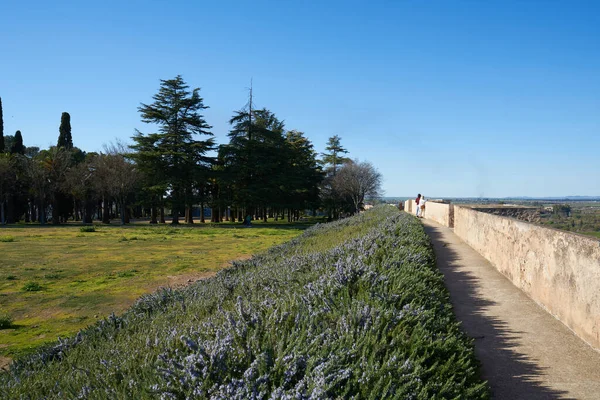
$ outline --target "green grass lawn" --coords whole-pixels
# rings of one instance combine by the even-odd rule
[[[0,316],[7,315],[12,319],[12,327],[0,330],[0,355],[9,357],[29,352],[42,344],[74,333],[113,312],[119,314],[128,308],[137,298],[162,286],[178,286],[213,274],[228,265],[228,261],[248,257],[297,236],[308,224],[258,223],[251,228],[242,228],[240,224],[200,225],[175,227],[142,225],[125,226],[96,226],[96,232],[83,232],[80,226],[41,227],[32,225],[0,228]]]

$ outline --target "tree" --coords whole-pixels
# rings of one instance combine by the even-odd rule
[[[3,115],[2,100],[0,96],[0,153],[4,152],[5,147],[4,138],[4,132]]]
[[[349,152],[341,146],[341,139],[338,135],[334,135],[328,139],[326,150],[329,152],[327,153],[322,153],[323,157],[323,163],[326,165],[331,165],[332,175],[336,175],[337,167],[342,165],[350,160],[350,159],[342,156],[342,154],[346,154]]]
[[[316,208],[319,197],[319,187],[324,176],[316,158],[316,153],[311,142],[305,137],[303,133],[295,130],[287,131],[286,140],[288,147],[287,162],[283,189],[286,193],[287,199],[286,204],[294,209],[298,210],[304,208]]]
[[[15,177],[13,165],[13,158],[9,155],[5,153],[0,153],[0,222],[3,226],[6,222],[5,203],[10,200],[9,193],[14,184],[14,179]]]
[[[333,186],[338,193],[340,193],[352,207],[353,213],[358,213],[363,205],[366,197],[376,197],[380,195],[382,178],[380,174],[370,162],[360,162],[356,160],[347,163],[341,168],[333,180]]]
[[[98,184],[98,188],[100,192],[113,197],[119,205],[122,225],[126,224],[126,203],[128,196],[132,192],[139,180],[139,174],[135,164],[126,158],[126,152],[125,148],[121,143],[105,146],[105,153],[101,153],[94,159],[93,166],[95,177],[94,181]]]
[[[94,184],[96,178],[93,160],[98,154],[94,153],[91,154],[87,154],[85,160],[72,166],[67,172],[66,179],[67,192],[73,197],[76,202],[82,203],[82,219],[83,223],[93,223],[93,206],[96,195]]]
[[[233,194],[233,199],[237,205],[246,209],[247,214],[253,214],[258,206],[264,211],[267,206],[283,201],[282,183],[285,178],[285,169],[287,153],[287,144],[283,135],[284,131],[284,123],[277,118],[275,114],[266,109],[254,110],[249,105],[248,110],[244,109],[237,111],[230,121],[232,128],[229,134],[230,141],[228,145],[222,146],[220,153],[224,167],[224,175],[230,178]],[[263,220],[267,216],[263,211]]]
[[[17,130],[14,137],[14,140],[11,146],[10,151],[11,154],[21,154],[21,155],[25,154],[25,148],[23,144],[23,140],[22,135],[20,130]]]
[[[48,177],[48,170],[46,167],[44,160],[44,156],[48,150],[44,150],[34,158],[28,159],[26,165],[26,172],[31,183],[31,187],[33,194],[37,199],[38,211],[38,220],[43,226],[46,222],[46,210],[47,198],[49,195],[50,189],[49,191],[50,183]]]
[[[568,204],[556,204],[554,205],[553,206],[553,213],[556,214],[566,216],[570,216],[571,212],[571,206]]]
[[[68,112],[63,112],[61,116],[61,123],[59,129],[59,136],[57,144],[58,147],[62,147],[68,150],[73,149],[73,144],[71,131],[70,116]]]
[[[42,151],[39,156],[44,173],[44,177],[47,181],[47,190],[52,202],[52,224],[60,224],[60,204],[63,191],[67,189],[66,184],[66,180],[67,173],[72,163],[72,156],[71,152],[62,147],[53,146],[50,149]]]
[[[205,154],[214,148],[214,141],[212,137],[205,140],[194,140],[193,135],[213,136],[211,129],[200,112],[209,107],[204,105],[199,88],[195,88],[190,93],[189,87],[179,75],[173,79],[161,81],[159,92],[153,96],[154,102],[150,104],[143,104],[137,109],[141,114],[143,122],[159,125],[159,133],[151,134],[151,141],[139,132],[133,139],[136,143],[132,148],[144,152],[132,155],[136,161],[154,164],[154,168],[147,165],[140,167],[145,171],[154,171],[161,169],[154,178],[166,186],[171,204],[173,216],[172,223],[177,225],[179,216],[186,205],[190,206],[194,198],[190,194],[194,181],[199,175],[208,174],[213,160]],[[153,145],[150,149],[148,141]]]
[[[150,206],[151,217],[150,224],[157,224],[157,208],[161,206],[161,215],[160,222],[164,224],[164,209],[163,198],[167,191],[167,179],[162,168],[161,158],[157,144],[160,139],[160,134],[149,134],[145,136],[138,130],[134,138],[135,144],[129,147],[134,151],[127,156],[134,160],[141,175],[141,181],[142,190],[140,194],[143,201]]]

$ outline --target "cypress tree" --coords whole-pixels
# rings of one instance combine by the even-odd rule
[[[57,146],[62,147],[68,150],[73,149],[73,144],[71,132],[70,116],[68,112],[63,112],[61,118],[61,123],[59,129],[59,136]]]
[[[4,152],[5,145],[4,140],[4,133],[3,118],[2,101],[0,96],[0,153]]]
[[[14,140],[11,147],[10,152],[12,154],[19,154],[23,155],[25,152],[25,148],[23,144],[23,140],[22,135],[20,130],[17,130],[14,137]]]

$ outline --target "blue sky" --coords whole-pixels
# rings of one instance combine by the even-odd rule
[[[226,143],[230,115],[245,104],[251,77],[257,106],[269,108],[286,122],[286,128],[304,131],[321,153],[329,136],[339,134],[351,157],[372,162],[383,175],[386,196],[412,196],[418,192],[434,197],[479,196],[483,197],[589,195],[600,196],[600,2],[546,0],[542,1],[254,1],[250,2],[154,1],[94,2],[32,1],[3,4],[0,16],[0,96],[3,102],[5,135],[21,129],[26,146],[48,147],[57,141],[61,112],[70,112],[75,146],[93,152],[117,138],[128,141],[136,129],[151,131],[140,120],[137,108],[141,102],[149,103],[161,80],[180,75],[193,87],[199,87],[209,109],[204,112],[218,143]]]

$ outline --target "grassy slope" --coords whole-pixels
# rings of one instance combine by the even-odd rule
[[[193,227],[137,226],[122,227],[110,226],[97,227],[97,232],[82,233],[79,227],[70,226],[56,227],[23,226],[0,230],[0,237],[5,239],[0,245],[0,315],[7,314],[14,320],[13,329],[0,330],[0,354],[13,355],[30,351],[45,342],[70,335],[112,312],[121,313],[133,304],[141,295],[155,290],[159,287],[211,275],[226,266],[229,260],[247,257],[298,235],[301,230],[293,226],[278,225],[269,227],[259,224],[250,229],[225,225],[218,227],[199,224]],[[32,292],[23,291],[23,287],[31,282],[39,284],[43,290]]]
[[[21,395],[54,398],[187,398],[355,398],[488,398],[487,388],[479,379],[471,344],[460,331],[451,312],[441,274],[437,271],[430,242],[415,217],[382,207],[359,217],[311,229],[301,237],[250,260],[242,262],[212,278],[178,291],[164,290],[141,298],[122,318],[112,317],[38,354],[15,363],[9,374],[0,375],[0,394],[7,398],[17,398]]]

